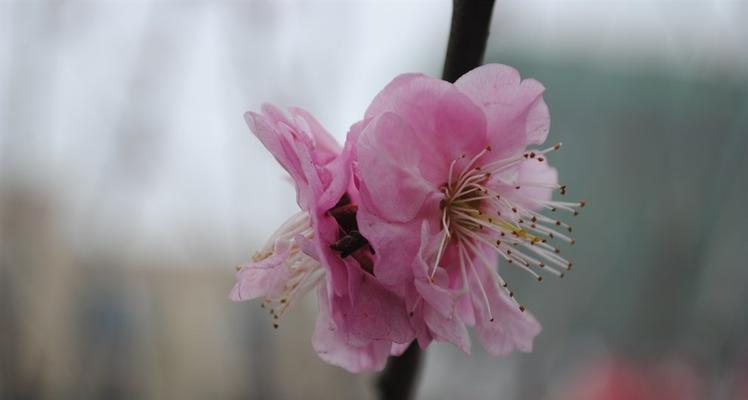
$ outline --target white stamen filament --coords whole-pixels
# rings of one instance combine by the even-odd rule
[[[277,321],[286,311],[294,300],[316,286],[325,275],[325,271],[319,262],[304,253],[295,241],[296,236],[301,236],[309,239],[313,239],[313,230],[308,212],[303,211],[294,215],[285,222],[274,232],[266,243],[252,258],[254,262],[258,262],[274,255],[278,241],[289,241],[291,247],[282,265],[275,268],[286,268],[289,273],[289,278],[284,284],[282,289],[279,293],[266,297],[261,305],[270,307],[270,314],[274,316],[273,327],[278,328]]]
[[[557,239],[574,245],[575,239],[558,231],[559,227],[571,233],[571,226],[559,220],[553,219],[538,213],[533,209],[565,210],[577,215],[578,209],[585,206],[586,202],[564,202],[535,198],[519,189],[523,186],[559,190],[565,195],[567,189],[565,185],[527,181],[511,181],[495,175],[527,160],[545,161],[544,155],[561,147],[557,145],[538,151],[529,151],[514,157],[490,162],[480,166],[480,161],[492,148],[487,147],[475,154],[461,169],[460,173],[455,175],[456,165],[466,158],[465,153],[451,162],[447,182],[442,188],[444,198],[441,203],[441,227],[443,231],[430,276],[434,276],[444,253],[450,244],[458,245],[459,264],[465,290],[470,290],[467,281],[469,273],[476,279],[491,320],[493,315],[485,288],[475,265],[482,264],[522,311],[524,307],[515,301],[514,294],[485,253],[489,248],[497,253],[509,263],[518,266],[539,281],[543,279],[539,271],[544,271],[562,278],[565,274],[554,267],[568,272],[573,264],[560,255],[560,249],[548,243]]]

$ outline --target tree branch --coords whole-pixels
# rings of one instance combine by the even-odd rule
[[[416,379],[419,373],[419,367],[422,356],[422,352],[415,339],[403,354],[397,357],[390,358],[385,369],[380,376],[377,382],[377,387],[379,391],[379,398],[383,400],[408,400],[413,398]]]
[[[482,64],[487,41],[494,0],[453,0],[453,12],[451,29],[442,78],[450,82],[454,82],[465,73]]]
[[[485,51],[494,0],[453,0],[453,12],[451,28],[443,74],[443,79],[448,81],[453,82],[465,73],[481,65]],[[411,400],[415,393],[415,385],[419,372],[420,361],[422,357],[422,352],[415,340],[400,357],[391,357],[386,367],[377,381],[377,388],[379,392],[379,398],[383,400]]]

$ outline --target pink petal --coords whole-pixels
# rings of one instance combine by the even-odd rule
[[[486,290],[494,319],[492,322],[476,283],[473,281],[473,306],[476,313],[476,332],[485,349],[493,355],[506,355],[515,348],[524,352],[531,352],[534,338],[541,332],[541,326],[529,312],[522,312],[518,308],[498,286],[495,280],[488,277],[486,273],[480,273],[483,285]]]
[[[330,133],[307,111],[300,108],[290,108],[289,111],[294,118],[294,122],[305,131],[308,132],[314,143],[315,157],[318,164],[326,164],[335,158],[341,151],[341,147]]]
[[[353,373],[369,371],[379,371],[384,368],[392,346],[392,342],[384,341],[372,341],[367,344],[360,346],[353,345],[346,340],[346,334],[338,329],[330,314],[326,290],[321,286],[319,293],[319,306],[320,312],[317,319],[312,341],[314,349],[323,360],[329,363],[343,368]]]
[[[350,334],[373,340],[385,340],[398,343],[410,342],[414,335],[406,311],[405,305],[402,300],[386,289],[370,275],[362,271],[349,271],[350,275],[357,272],[359,283],[355,286],[359,289],[350,295],[353,300],[347,316],[347,327]]]
[[[430,277],[433,269],[433,265],[426,261],[425,254],[435,254],[438,249],[439,241],[441,240],[439,236],[431,232],[428,222],[423,221],[420,234],[421,241],[417,256],[414,261],[413,268],[414,281],[416,289],[426,303],[444,318],[451,318],[454,314],[455,302],[452,293],[448,290],[449,286],[449,278],[444,268],[439,267],[431,280]],[[436,260],[430,260],[432,264]]]
[[[517,181],[520,186],[518,194],[522,197],[516,200],[521,204],[532,209],[539,209],[539,203],[525,200],[530,199],[540,201],[547,201],[551,199],[554,189],[529,185],[522,185],[523,182],[546,185],[554,185],[558,184],[558,174],[556,169],[549,165],[547,161],[539,162],[533,159],[522,162],[519,166]]]
[[[376,253],[374,257],[374,274],[381,283],[402,291],[406,283],[411,281],[413,275],[411,266],[419,247],[419,235],[417,235],[419,222],[401,223],[389,222],[369,212],[362,206],[357,213],[358,226],[361,233],[366,237]]]
[[[436,185],[441,185],[446,177],[450,162],[459,157],[461,153],[475,154],[488,144],[486,134],[486,120],[481,110],[473,102],[450,83],[420,74],[405,74],[396,78],[376,96],[366,113],[366,118],[372,118],[387,112],[397,113],[412,129],[412,134],[416,136],[415,141],[393,134],[387,139],[400,145],[400,153],[405,151],[418,154],[422,174]]]
[[[397,343],[393,343],[391,348],[390,355],[393,356],[399,356],[403,354],[405,352],[412,342],[407,342],[409,343],[403,343],[401,344]]]
[[[411,128],[397,115],[389,112],[380,115],[370,122],[361,134],[358,141],[357,150],[362,201],[363,205],[381,216],[386,216],[389,221],[402,222],[411,220],[417,213],[428,196],[437,193],[439,187],[424,179],[419,168],[422,152],[416,151],[419,144]]]
[[[550,127],[550,116],[542,95],[544,88],[540,83],[532,79],[521,80],[519,73],[513,67],[497,64],[487,64],[468,72],[456,81],[455,86],[470,97],[474,103],[481,107],[487,119],[488,133],[492,146],[497,152],[497,156],[506,157],[520,153],[529,144],[540,144],[545,141]]]
[[[260,297],[271,296],[282,291],[284,285],[288,280],[290,276],[289,272],[284,263],[287,258],[291,246],[289,242],[285,241],[279,241],[275,246],[275,251],[271,256],[258,262],[253,262],[239,267],[240,269],[236,274],[237,282],[229,294],[229,298],[233,301],[242,301],[254,299]]]
[[[430,307],[426,307],[424,311],[424,320],[434,335],[436,340],[449,342],[455,345],[465,353],[470,354],[471,344],[469,334],[465,325],[457,316],[444,317],[434,309]]]

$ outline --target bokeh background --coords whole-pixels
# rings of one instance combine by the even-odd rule
[[[279,167],[244,125],[242,114],[266,101],[309,109],[341,140],[377,92],[398,73],[415,71],[440,76],[452,10],[450,1],[167,1],[0,1],[0,399],[282,399],[373,398],[372,375],[355,376],[319,361],[309,344],[317,305],[312,295],[284,318],[278,331],[257,303],[233,304],[227,300],[235,265],[247,259],[295,208],[294,196]],[[532,353],[493,359],[476,344],[472,357],[444,343],[429,347],[419,387],[421,399],[748,399],[748,23],[748,2],[739,0],[500,0],[495,7],[486,61],[505,63],[544,83],[553,121],[549,140],[565,144],[551,159],[569,186],[569,197],[591,202],[574,223],[578,245],[568,251],[576,269],[565,280],[537,282],[517,271],[506,271],[520,298],[545,326]]]

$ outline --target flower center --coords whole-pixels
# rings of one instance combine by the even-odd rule
[[[545,209],[550,211],[565,210],[577,215],[577,209],[585,206],[586,202],[562,202],[533,197],[532,191],[521,191],[523,187],[545,188],[559,190],[563,196],[566,192],[566,186],[554,183],[522,182],[514,178],[508,178],[510,169],[528,160],[545,163],[545,154],[560,148],[560,143],[541,151],[529,151],[515,157],[495,161],[481,162],[492,149],[488,146],[468,160],[464,154],[451,162],[448,180],[441,188],[444,196],[440,204],[442,237],[430,277],[434,276],[447,246],[456,245],[465,292],[468,290],[468,274],[472,274],[478,285],[493,320],[485,289],[478,273],[478,268],[485,268],[507,293],[521,310],[526,309],[515,301],[513,293],[497,270],[495,263],[487,258],[487,251],[493,250],[509,263],[516,265],[529,273],[540,282],[543,278],[539,273],[542,269],[561,278],[574,264],[560,255],[560,249],[553,244],[557,239],[574,245],[575,240],[567,235],[573,228],[560,220],[541,215],[537,210]],[[458,165],[462,166],[461,171],[455,170]]]

